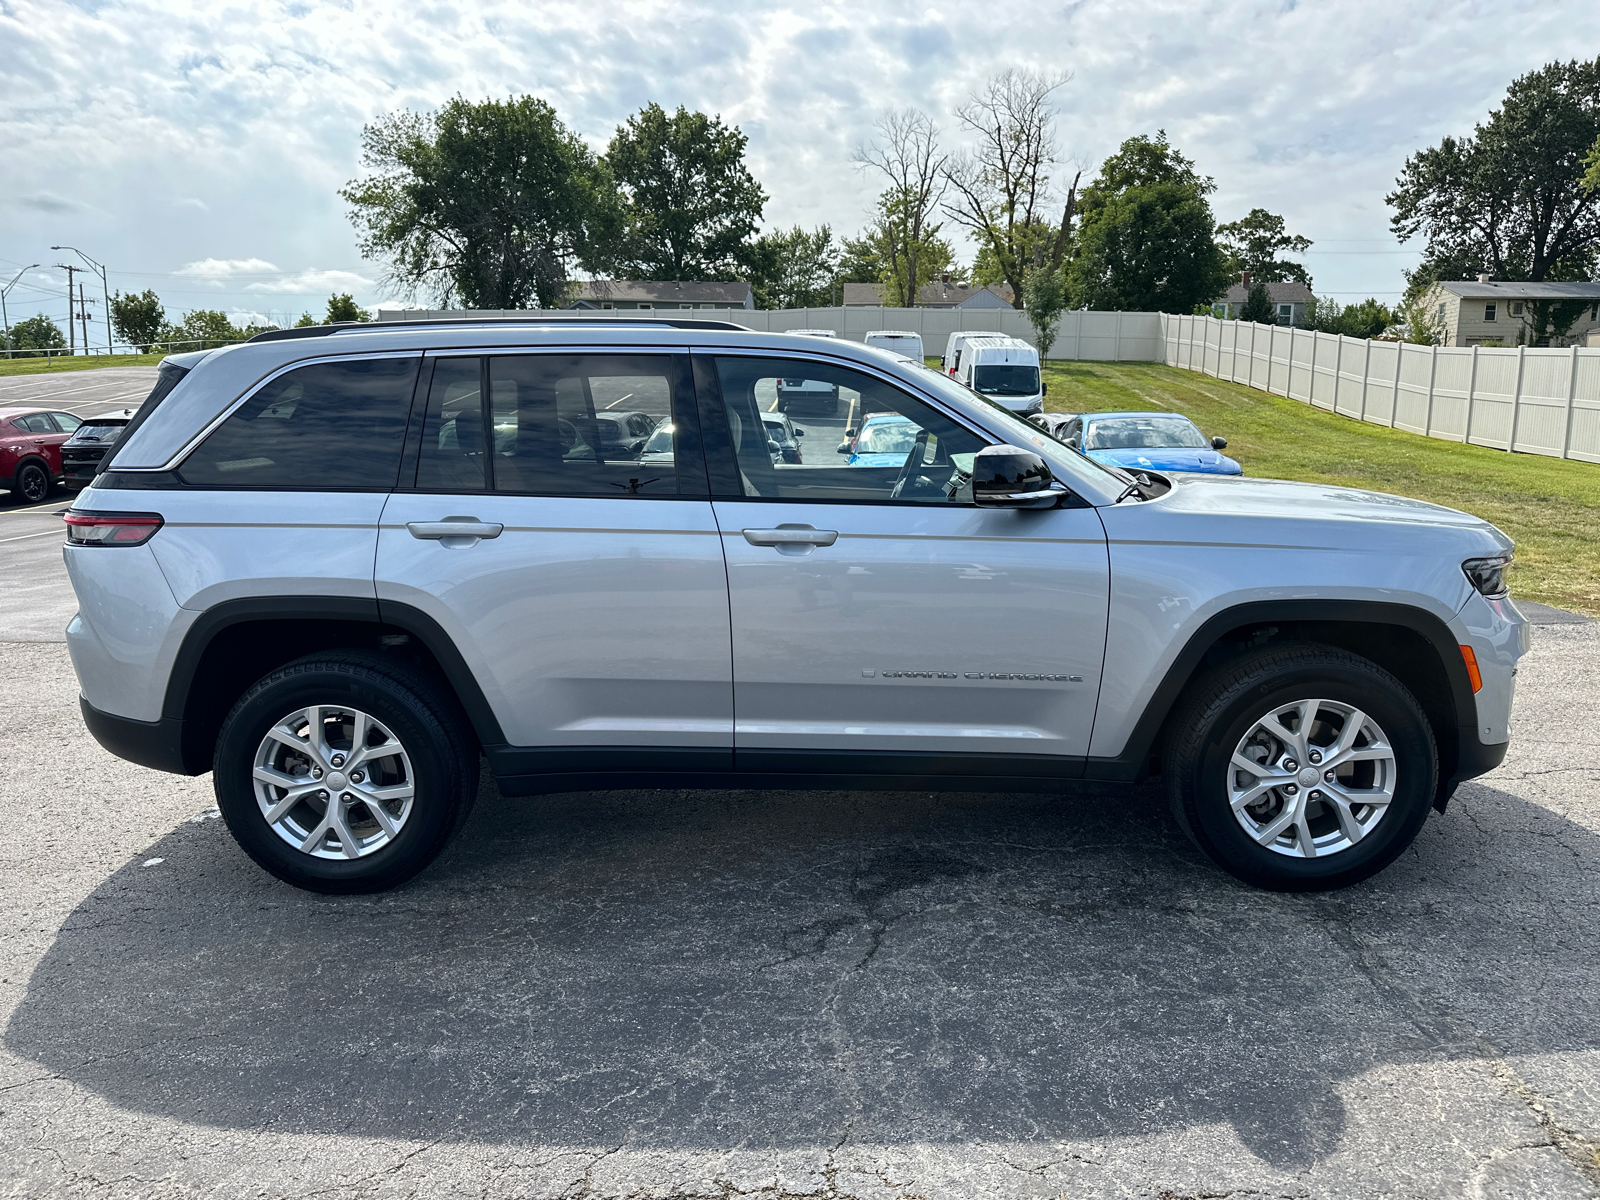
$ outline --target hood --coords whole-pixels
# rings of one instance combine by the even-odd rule
[[[1187,472],[1238,474],[1241,469],[1238,463],[1215,450],[1177,447],[1089,451],[1087,456],[1096,461],[1131,471],[1154,469]]]
[[[1512,540],[1491,524],[1470,514],[1419,500],[1372,491],[1328,485],[1233,476],[1173,474],[1171,491],[1155,500],[1100,510],[1109,518],[1112,510],[1146,509],[1151,519],[1160,511],[1169,525],[1173,519],[1192,526],[1194,536],[1217,542],[1349,549],[1371,553],[1395,552],[1493,555],[1511,550]]]

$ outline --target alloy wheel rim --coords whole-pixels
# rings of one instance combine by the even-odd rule
[[[24,498],[29,501],[35,501],[42,500],[48,491],[48,480],[39,468],[31,466],[24,470],[22,485]]]
[[[293,710],[272,725],[258,747],[252,770],[253,790],[263,818],[278,837],[302,853],[321,859],[350,860],[373,854],[394,840],[410,817],[415,799],[415,778],[408,752],[391,730],[369,714],[345,705],[315,705]]]
[[[1397,777],[1395,752],[1386,734],[1372,717],[1352,705],[1325,699],[1307,699],[1276,705],[1256,719],[1235,747],[1227,768],[1228,798],[1232,813],[1246,834],[1260,847],[1288,857],[1315,859],[1349,850],[1372,833],[1384,819],[1393,802]]]

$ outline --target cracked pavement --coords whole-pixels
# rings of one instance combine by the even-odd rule
[[[1249,891],[1212,868],[1175,830],[1153,790],[1102,788],[1076,796],[622,791],[505,801],[487,784],[469,827],[439,863],[410,885],[378,897],[321,897],[289,890],[252,866],[211,813],[209,780],[166,777],[112,759],[84,733],[62,645],[0,643],[9,699],[0,745],[0,1196],[641,1198],[687,1200],[961,1197],[1587,1197],[1600,1195],[1599,809],[1587,756],[1600,747],[1600,624],[1540,625],[1522,672],[1511,756],[1427,823],[1413,850],[1377,879],[1339,893],[1287,896]]]

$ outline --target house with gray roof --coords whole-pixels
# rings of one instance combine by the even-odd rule
[[[916,307],[952,309],[1014,309],[1014,296],[1010,284],[1002,283],[980,288],[951,283],[947,276],[918,286]],[[844,283],[843,288],[843,302],[845,306],[881,306],[885,304],[885,289],[881,283]]]
[[[564,306],[569,309],[592,310],[612,310],[754,309],[753,291],[751,283],[741,281],[698,282],[691,281],[595,280],[576,283],[571,302]]]
[[[1276,313],[1278,324],[1301,326],[1305,324],[1309,307],[1314,301],[1313,291],[1306,285],[1297,281],[1266,282],[1265,286]],[[1213,314],[1224,319],[1238,319],[1252,286],[1251,272],[1242,272],[1241,280],[1233,285],[1213,303]]]
[[[1533,344],[1533,304],[1540,301],[1561,301],[1588,302],[1567,332],[1539,344],[1562,346],[1583,345],[1592,331],[1600,330],[1600,282],[1525,282],[1493,281],[1485,274],[1472,281],[1440,281],[1430,286],[1421,300],[1421,312],[1441,333],[1440,344],[1456,346]]]

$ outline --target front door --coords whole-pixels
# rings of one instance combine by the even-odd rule
[[[464,656],[511,746],[535,749],[708,748],[723,752],[698,766],[725,766],[732,739],[731,666],[725,571],[698,444],[686,356],[540,353],[432,358],[414,477],[392,497],[381,519],[376,570],[380,610],[408,604],[440,624]],[[525,771],[560,770],[572,756],[530,754]],[[621,753],[617,769],[638,769],[646,760]]]
[[[1040,756],[1069,776],[1087,751],[1104,654],[1109,575],[1105,533],[1092,507],[1012,511],[977,508],[971,501],[969,467],[987,440],[894,384],[855,370],[809,360],[723,356],[701,371],[709,455],[729,452],[711,439],[728,438],[738,471],[713,471],[716,514],[728,567],[733,642],[736,758],[743,769],[784,761],[764,751],[805,751],[820,770],[832,751],[846,772],[873,761],[864,751],[878,752],[887,769],[916,771],[915,758],[959,774],[961,757]],[[778,380],[807,379],[840,391],[840,416],[795,418],[803,459],[796,465],[770,453],[760,417],[776,403]],[[890,764],[881,753],[913,757]]]

